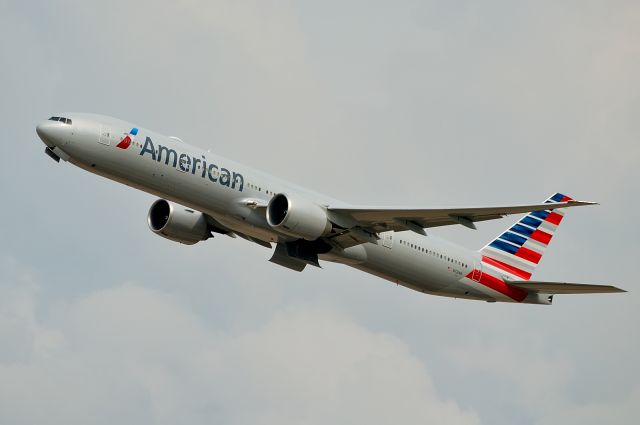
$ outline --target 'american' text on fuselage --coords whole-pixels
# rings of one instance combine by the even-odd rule
[[[244,185],[244,178],[241,174],[213,164],[208,164],[204,155],[199,158],[194,157],[185,153],[178,154],[176,150],[167,147],[162,145],[158,145],[157,153],[153,142],[150,137],[146,137],[145,142],[140,153],[142,157],[147,153],[151,155],[152,160],[162,163],[164,158],[164,165],[170,166],[180,171],[185,172],[191,171],[191,174],[195,175],[197,171],[201,170],[200,175],[203,178],[208,177],[210,181],[220,183],[220,184],[242,192]]]

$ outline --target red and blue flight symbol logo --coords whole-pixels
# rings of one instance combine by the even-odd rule
[[[131,130],[117,145],[118,148],[122,149],[126,149],[130,146],[133,139],[137,134],[138,133],[138,129],[134,127]]]

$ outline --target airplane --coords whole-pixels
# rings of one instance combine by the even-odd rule
[[[551,305],[555,294],[609,293],[626,291],[613,286],[539,281],[532,279],[532,275],[569,207],[595,205],[556,192],[542,203],[492,207],[416,208],[393,208],[350,205],[296,185],[185,143],[177,137],[169,137],[112,117],[83,113],[67,113],[54,116],[37,125],[36,132],[45,145],[45,153],[57,162],[66,161],[85,170],[160,197],[150,207],[146,218],[151,231],[172,241],[190,245],[212,238],[216,234],[239,237],[273,250],[270,262],[300,272],[308,265],[320,267],[319,260],[344,264],[422,293],[473,300]],[[476,230],[475,222],[498,219],[510,214],[527,214],[478,251],[467,249],[427,233],[425,229],[442,226],[459,225]]]

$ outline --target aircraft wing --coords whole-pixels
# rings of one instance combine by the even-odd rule
[[[613,293],[626,292],[625,290],[609,285],[601,285],[583,284],[560,282],[525,281],[519,281],[507,280],[508,284],[512,285],[530,292],[537,292],[547,294],[579,294],[602,293]]]
[[[525,213],[536,211],[589,205],[593,205],[597,203],[581,201],[569,200],[565,202],[556,202],[509,206],[488,207],[450,208],[416,209],[372,208],[361,207],[349,208],[328,208],[330,218],[334,217],[336,222],[344,222],[349,224],[343,226],[350,232],[344,232],[331,239],[343,247],[351,246],[366,242],[371,242],[371,239],[367,240],[366,236],[359,233],[363,231],[375,239],[377,233],[391,230],[396,231],[410,230],[425,235],[424,228],[461,224],[475,230],[475,222],[498,219],[508,215]],[[353,241],[348,241],[350,236]]]

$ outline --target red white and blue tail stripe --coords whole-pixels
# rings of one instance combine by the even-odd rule
[[[504,276],[514,280],[529,280],[564,216],[565,210],[560,209],[531,212],[520,220],[494,240],[480,250],[482,257],[482,265],[483,271],[496,276]],[[556,193],[544,202],[548,203],[565,202],[573,199],[560,193]]]

